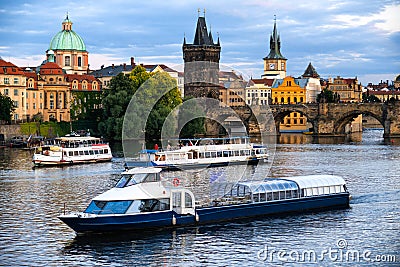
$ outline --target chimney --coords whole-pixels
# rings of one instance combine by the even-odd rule
[[[126,68],[126,63],[124,63],[123,65],[123,69],[125,72]]]
[[[134,58],[135,57],[131,57],[130,60],[131,60],[131,64],[132,70],[134,68],[136,64],[135,65]]]
[[[112,69],[114,69],[114,64],[112,64]]]

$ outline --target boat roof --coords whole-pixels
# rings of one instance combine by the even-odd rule
[[[81,141],[96,140],[100,140],[100,138],[87,136],[67,136],[63,137],[60,137],[56,138],[57,140],[66,141]]]
[[[135,174],[152,173],[158,173],[162,171],[162,168],[148,167],[134,167],[136,168],[129,169],[121,173],[124,174]]]
[[[149,183],[141,183],[121,188],[113,188],[93,198],[93,200],[98,201],[114,201],[135,200],[154,199],[169,198],[170,194],[168,190],[163,186],[161,182],[151,182]]]
[[[261,181],[246,181],[238,183],[237,185],[242,185],[248,187],[252,193],[259,193],[276,191],[287,190],[293,190],[310,188],[332,186],[341,186],[345,184],[345,182],[343,178],[339,176],[329,175],[310,175],[308,176],[299,176],[284,178],[279,178],[277,179],[273,178],[269,178],[265,180]]]

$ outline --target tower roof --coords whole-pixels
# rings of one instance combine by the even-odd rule
[[[193,45],[217,45],[215,44],[214,44],[211,32],[212,31],[208,32],[206,23],[205,18],[206,17],[201,17],[199,16],[198,18],[196,30],[194,38]]]
[[[280,51],[281,44],[280,39],[280,37],[277,31],[276,21],[276,17],[275,19],[273,32],[270,37],[270,51],[269,53],[265,59],[287,59],[285,58],[284,58]]]
[[[312,65],[311,62],[310,62],[305,71],[303,75],[301,76],[306,77],[318,78],[320,77],[316,70],[315,69]]]
[[[86,51],[86,48],[82,38],[76,33],[72,30],[72,23],[68,16],[68,14],[65,19],[62,23],[62,30],[55,35],[52,39],[50,43],[49,50],[69,50]]]

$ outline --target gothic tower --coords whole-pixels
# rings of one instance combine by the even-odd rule
[[[209,97],[217,99],[219,98],[219,64],[221,47],[220,42],[218,37],[217,43],[214,43],[211,31],[208,32],[205,17],[198,16],[197,26],[194,38],[193,44],[186,43],[186,38],[184,38],[182,49],[183,49],[184,69],[184,92],[185,96],[200,97]]]
[[[281,45],[280,37],[277,31],[276,22],[276,16],[275,19],[273,32],[270,37],[270,51],[268,55],[264,59],[263,57],[264,63],[264,73],[261,78],[281,78],[281,79],[286,77],[286,63],[287,59],[283,57],[280,51]]]

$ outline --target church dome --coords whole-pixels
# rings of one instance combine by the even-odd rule
[[[49,50],[69,50],[86,51],[86,48],[82,38],[76,33],[72,30],[72,23],[69,19],[67,14],[67,18],[63,21],[62,26],[62,30],[55,35],[52,39],[50,43]]]

